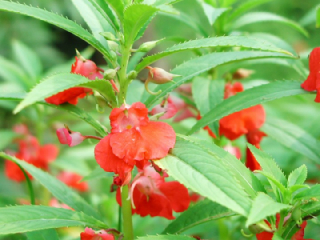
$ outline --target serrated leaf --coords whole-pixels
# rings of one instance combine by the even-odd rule
[[[110,7],[111,5],[111,7],[114,11],[120,20],[121,21],[122,21],[124,13],[124,5],[122,0],[103,0],[107,2]]]
[[[27,238],[30,240],[59,240],[59,237],[57,233],[54,229],[44,229],[46,230],[41,230],[29,232],[26,233]]]
[[[249,214],[248,218],[246,222],[246,227],[247,227],[260,221],[266,219],[266,217],[275,215],[282,210],[291,208],[291,206],[287,204],[285,204],[279,203],[275,201],[269,196],[264,193],[258,193],[257,197],[253,200],[252,207]]]
[[[203,39],[193,40],[175,45],[166,49],[165,51],[149,56],[143,59],[141,63],[140,62],[136,68],[137,73],[142,70],[142,69],[156,61],[166,56],[179,52],[204,48],[223,47],[239,47],[259,50],[266,51],[284,53],[292,56],[292,53],[277,47],[270,43],[257,38],[250,37],[244,36],[220,36],[222,37],[205,38]]]
[[[247,145],[254,156],[261,166],[263,171],[272,176],[284,186],[287,186],[287,180],[284,174],[280,168],[278,166],[272,157],[266,153],[258,149],[252,145],[250,144]]]
[[[193,97],[198,110],[200,111],[200,115],[202,116],[209,112],[212,109],[217,105],[223,101],[224,93],[224,87],[225,83],[224,80],[214,80],[207,78],[201,77],[197,77],[193,79],[192,88],[192,95]],[[219,123],[217,120],[217,122],[210,124],[209,127],[217,137],[219,135],[218,133]]]
[[[288,177],[288,186],[286,187],[291,187],[295,185],[299,185],[304,183],[307,177],[307,167],[304,165],[301,166],[292,171]]]
[[[155,8],[149,5],[143,4],[132,4],[125,9],[124,16],[124,32],[125,42],[128,44],[133,44],[134,41],[140,30],[148,21],[154,14],[158,10]]]
[[[306,131],[298,126],[288,121],[275,118],[268,118],[267,122],[263,125],[262,130],[270,137],[279,143],[305,156],[311,160],[318,164],[320,163],[320,154],[319,150],[320,146],[320,142]]]
[[[101,167],[98,166],[98,167],[94,169],[91,173],[84,177],[83,177],[81,181],[87,181],[95,179],[106,178],[114,176],[114,173],[112,172],[108,172],[104,171]]]
[[[197,131],[201,128],[209,124],[219,120],[224,117],[229,115],[232,113],[263,103],[284,97],[297,95],[302,94],[308,93],[300,87],[301,82],[295,81],[288,81],[276,81],[271,83],[258,86],[244,91],[224,100],[223,102],[219,104],[208,113],[202,117],[202,119],[197,122],[187,134],[191,134]]]
[[[17,3],[1,0],[0,1],[0,10],[11,12],[13,12],[24,15],[32,17],[46,22],[52,24],[69,32],[82,39],[91,45],[99,51],[111,61],[112,58],[109,52],[106,48],[102,46],[100,42],[93,37],[89,32],[74,22],[61,16],[45,10]]]
[[[230,14],[226,20],[229,22],[233,22],[235,18],[239,17],[240,16],[244,13],[249,12],[247,11],[255,7],[271,1],[272,0],[249,0],[251,1],[247,1],[241,4]]]
[[[208,152],[206,148],[199,144],[195,144],[191,141],[181,137],[177,136],[176,144],[171,153],[166,157],[158,162],[161,167],[168,170],[168,174],[189,188],[203,196],[228,208],[235,212],[245,216],[248,214],[251,204],[251,200],[246,193],[241,187],[224,164],[222,159],[220,159]]]
[[[200,224],[210,221],[218,219],[235,215],[232,211],[216,203],[206,199],[189,208],[188,210],[182,213],[173,221],[169,224],[163,232],[163,234],[180,234],[188,229]]]
[[[0,151],[4,150],[13,140],[14,138],[18,136],[18,134],[12,131],[8,130],[0,130]]]
[[[317,6],[316,21],[316,27],[318,27],[319,29],[320,25],[320,5]]]
[[[297,185],[298,184],[291,186],[289,189],[289,191],[292,193],[296,193],[294,192],[303,188],[310,188],[310,186],[306,184],[299,184]]]
[[[119,23],[116,16],[115,17],[114,13],[110,7],[107,3],[106,0],[89,0],[92,4],[96,6],[97,9],[101,14],[103,16],[108,20],[111,26],[113,26],[113,27],[116,32],[121,30],[120,29]],[[97,4],[101,7],[97,7],[96,5]],[[95,2],[96,4],[93,3]]]
[[[279,235],[277,232],[273,234],[272,239],[273,240],[285,240],[280,236]]]
[[[269,181],[270,182],[271,182],[276,186],[278,187],[282,194],[285,194],[286,193],[286,189],[284,185],[279,182],[272,174],[268,172],[261,171],[257,170],[259,171],[254,171],[259,173],[266,177]]]
[[[155,96],[153,95],[148,98],[145,102],[148,108],[154,104],[160,99],[165,96],[174,89],[184,83],[188,80],[212,68],[225,64],[239,61],[243,60],[276,57],[290,57],[287,55],[282,53],[243,51],[239,52],[233,52],[213,53],[196,58],[188,61],[184,63],[173,69],[172,73],[174,74],[181,75],[181,77],[177,77],[174,79],[174,83],[163,84],[156,87],[154,91],[162,90],[162,92]],[[207,123],[200,127],[195,130],[196,131],[212,122]],[[300,91],[299,93],[307,93],[299,87]],[[222,101],[224,102],[220,104],[217,107],[222,105],[225,101]],[[203,118],[198,122],[202,122],[204,118]],[[208,122],[208,119],[204,120]],[[240,93],[236,95],[237,97]],[[242,109],[236,110],[238,111]],[[276,90],[279,91],[279,89]],[[231,113],[231,112],[226,115]]]
[[[319,212],[320,210],[320,203],[319,199],[316,199],[316,200],[308,202],[309,203],[304,204],[303,203],[301,207],[302,213],[302,218],[303,218],[307,216],[313,215],[315,212]]]
[[[17,159],[17,158],[4,153],[5,152],[0,152],[0,157],[2,157],[18,164],[36,179],[37,181],[51,192],[55,198],[66,204],[77,211],[82,212],[99,220],[103,218],[97,213],[95,209],[86,202],[80,195],[63,183],[56,178],[52,176],[40,169],[24,161]]]
[[[206,16],[211,26],[212,25],[213,25],[218,18],[224,13],[230,9],[226,8],[215,8],[208,4],[204,2],[200,4],[201,5]]]
[[[111,85],[109,81],[103,80],[90,80],[87,78],[77,74],[67,73],[58,73],[60,74],[53,75],[48,77],[35,86],[27,95],[23,101],[19,103],[19,104],[14,111],[14,113],[18,113],[20,111],[24,108],[39,101],[40,101],[57,93],[76,86],[88,87],[99,92],[106,98],[110,101],[113,106],[116,102],[114,93]]]
[[[319,184],[312,186],[312,187],[301,192],[296,195],[295,195],[294,199],[297,200],[303,199],[304,200],[308,200],[312,198],[320,198],[320,184]]]
[[[92,126],[101,136],[105,136],[106,132],[104,128],[101,124],[85,111],[74,105],[70,104],[55,105],[46,103],[45,101],[39,101],[41,102],[36,102],[36,104],[42,104],[53,108],[62,110],[66,111],[72,115],[79,118],[83,120]],[[0,100],[23,101],[21,100],[25,99],[26,94],[24,93],[0,93]]]
[[[32,86],[32,82],[29,82],[29,80],[26,73],[15,63],[11,61],[0,56],[0,66],[1,64],[0,73],[0,77],[4,80],[9,82],[13,82],[22,88],[22,89],[27,90]]]
[[[137,240],[194,240],[194,238],[193,237],[177,235],[158,235],[156,236],[149,236],[141,237],[137,237]]]
[[[34,51],[29,48],[25,45],[17,40],[14,40],[12,44],[13,46],[13,52],[16,62],[18,62],[21,67],[27,72],[29,76],[28,81],[31,86],[35,84],[41,75],[43,70],[41,62],[39,58]]]
[[[80,226],[85,227],[103,228],[107,228],[107,225],[100,221],[92,217],[80,212],[76,212],[71,210],[66,209],[43,206],[15,206],[0,208],[0,229],[1,227],[0,235],[10,234],[15,233],[27,232],[44,229],[64,227]]]
[[[108,44],[106,40],[100,33],[103,32],[114,32],[112,27],[107,20],[101,14],[97,9],[98,6],[94,6],[95,1],[94,0],[88,1],[90,0],[72,0],[73,5],[75,6],[86,23],[90,29],[93,35],[105,48],[109,50],[109,48]]]
[[[293,21],[278,15],[272,13],[266,12],[251,12],[253,13],[248,13],[242,16],[235,21],[233,21],[233,27],[234,29],[238,29],[248,25],[256,23],[275,22],[284,24],[293,28],[297,30],[304,35],[307,36],[309,35],[307,31],[297,23]]]

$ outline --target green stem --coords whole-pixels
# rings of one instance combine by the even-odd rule
[[[122,187],[121,197],[122,205],[123,226],[124,239],[122,240],[133,240],[134,238],[133,228],[132,219],[132,211],[131,202],[129,198],[128,200],[129,194],[129,189],[128,185],[126,185]]]
[[[277,231],[280,236],[282,235],[283,231],[285,228],[283,228],[284,220],[284,213],[282,210],[280,213],[280,219],[278,227],[278,230]]]
[[[229,232],[224,220],[225,219],[222,219],[218,220],[218,226],[220,239],[229,240]]]
[[[22,171],[26,179],[27,184],[29,191],[31,204],[34,205],[35,205],[35,198],[33,188],[32,183],[28,175],[24,169],[18,164],[17,164]]]

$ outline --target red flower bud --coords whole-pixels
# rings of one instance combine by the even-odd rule
[[[67,144],[71,147],[75,146],[81,143],[83,143],[81,142],[87,138],[83,136],[82,136],[80,132],[72,132],[70,131],[66,128],[60,128],[56,130],[56,133],[58,137],[60,143],[63,144]]]

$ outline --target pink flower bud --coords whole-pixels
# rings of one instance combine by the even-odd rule
[[[238,80],[243,79],[249,77],[252,73],[253,75],[254,71],[248,69],[240,68],[232,74],[232,78],[236,80]]]
[[[173,80],[173,78],[179,76],[179,75],[172,74],[168,72],[163,69],[159,68],[153,68],[149,66],[148,66],[149,72],[147,81],[154,82],[152,83],[159,84],[164,84],[169,82]]]
[[[84,136],[82,136],[80,132],[71,132],[66,128],[58,128],[56,132],[60,143],[63,144],[67,144],[71,147],[72,147],[81,143],[82,143],[82,141],[86,139]]]

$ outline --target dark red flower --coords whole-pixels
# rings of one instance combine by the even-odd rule
[[[103,230],[101,230],[96,233],[93,229],[89,228],[85,228],[85,231],[80,234],[80,240],[113,240],[115,239],[113,235],[110,234]]]
[[[89,88],[79,87],[75,87],[65,90],[45,99],[48,103],[57,105],[62,104],[67,102],[71,104],[77,104],[79,98],[84,98],[87,94],[91,94],[92,92],[93,91]],[[76,60],[71,69],[71,73],[79,74],[91,80],[95,80],[96,78],[103,79],[103,75],[99,72],[103,72],[103,69],[97,67],[95,63],[93,61],[89,60],[84,60],[80,59],[77,57],[75,57]]]
[[[315,48],[311,51],[309,59],[309,68],[310,72],[308,77],[301,85],[302,88],[307,91],[316,91],[317,93],[315,100],[315,102],[320,102],[320,47],[316,47],[318,48]]]
[[[129,175],[129,173],[136,164],[143,165],[145,161],[161,159],[166,156],[175,143],[175,133],[171,126],[166,123],[149,121],[148,114],[148,110],[144,104],[138,102],[133,104],[132,106],[123,106],[120,108],[114,108],[110,115],[111,129],[111,133],[99,142],[95,148],[95,157],[98,163],[105,171],[114,172],[120,176],[126,185]]]
[[[183,212],[188,208],[190,203],[190,199],[188,189],[178,182],[177,181],[165,182],[165,178],[169,176],[166,174],[160,175],[151,165],[147,165],[140,172],[133,181],[130,192],[133,208],[133,212],[143,217],[149,215],[152,217],[159,216],[164,217],[168,219],[174,219],[174,216],[172,215],[173,211],[178,212]],[[121,203],[120,191],[118,188],[117,195],[117,200],[120,205]]]
[[[88,189],[89,187],[87,182],[79,182],[81,181],[83,177],[75,173],[69,172],[61,172],[57,177],[58,179],[70,187],[75,189],[81,192],[85,192],[89,190]]]

